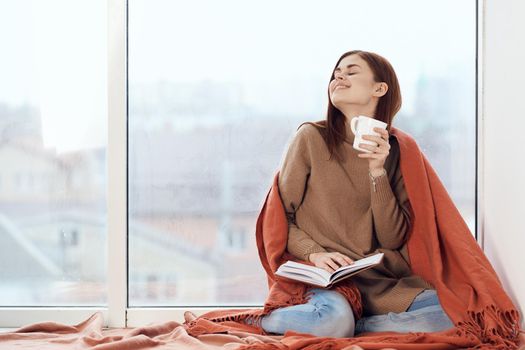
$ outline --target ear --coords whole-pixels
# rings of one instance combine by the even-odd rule
[[[380,83],[378,83],[374,91],[375,93],[374,95],[378,97],[384,96],[388,90],[388,86],[386,83],[382,82]]]

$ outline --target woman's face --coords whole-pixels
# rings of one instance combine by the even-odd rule
[[[386,83],[375,83],[373,77],[373,73],[366,62],[358,54],[353,54],[342,59],[334,71],[334,78],[329,85],[329,94],[332,104],[340,110],[353,110],[359,113],[369,110],[374,110],[380,96],[384,95],[386,87]]]

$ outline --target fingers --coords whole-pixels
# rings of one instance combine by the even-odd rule
[[[342,257],[349,265],[354,263],[354,261],[350,258],[349,257],[342,254],[341,255]]]
[[[373,135],[364,135],[361,137],[365,140],[368,140],[376,142],[379,145],[385,146],[389,149],[390,149],[390,145],[388,142],[388,141],[381,137]]]
[[[379,133],[383,139],[388,140],[389,133],[388,132],[386,129],[378,128],[379,127],[374,127],[373,130]]]
[[[332,267],[330,264],[335,265],[331,260],[327,260],[323,262],[322,262],[320,266],[318,267],[320,267],[331,273],[333,273],[337,268]]]
[[[370,135],[368,134],[366,135],[362,135],[362,138],[366,140],[374,141],[377,143],[382,144],[386,144],[387,142],[384,138],[379,136],[374,135]]]
[[[384,158],[384,154],[382,153],[358,153],[357,156],[361,158],[367,158],[378,159],[382,159]]]
[[[349,264],[346,260],[345,260],[343,255],[338,255],[333,258],[333,259],[337,261],[337,263],[341,266],[345,266]]]
[[[341,267],[353,264],[355,262],[351,258],[345,255],[338,252],[324,252],[322,253],[313,253],[309,255],[310,261],[314,262],[315,266],[322,268],[330,273],[334,272]]]
[[[359,147],[370,151],[374,153],[384,155],[384,154],[388,155],[391,148],[391,146],[388,141],[388,131],[380,128],[374,128],[374,131],[381,133],[381,137],[374,135],[364,135],[361,137],[365,140],[368,140],[376,142],[376,145],[371,145],[364,143],[359,143]],[[363,158],[378,158],[374,156],[363,156],[357,155]]]
[[[331,273],[343,266],[347,266],[348,265],[353,264],[353,260],[346,256],[342,254],[338,253],[333,253],[333,255],[325,258],[327,259],[323,261],[323,268]]]
[[[360,142],[359,147],[375,152],[384,154],[388,154],[389,152],[389,148],[385,148],[383,147],[361,143]]]
[[[363,135],[363,138],[375,141],[379,143],[383,143],[387,144],[388,142],[389,136],[389,132],[386,130],[381,128],[375,127],[374,126],[373,130],[378,133],[380,134],[380,136],[372,135]]]
[[[338,261],[339,265],[344,266],[348,265],[353,264],[354,261],[352,259],[345,255],[337,252],[336,255],[337,263]]]

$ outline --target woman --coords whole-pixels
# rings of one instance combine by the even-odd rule
[[[364,316],[356,322],[351,306],[343,295],[334,290],[316,288],[312,289],[313,295],[308,303],[277,309],[262,318],[261,326],[268,333],[284,334],[287,330],[313,334],[317,336],[350,337],[365,331],[432,332],[450,328],[454,325],[441,307],[435,290],[431,284],[411,272],[409,259],[405,244],[411,223],[410,205],[399,166],[399,147],[395,137],[388,135],[393,118],[401,106],[400,88],[395,72],[388,61],[375,53],[357,50],[344,53],[337,63],[331,77],[328,89],[329,102],[326,120],[314,123],[308,122],[300,126],[288,149],[279,173],[279,191],[288,216],[289,228],[287,249],[293,255],[331,272],[358,259],[377,252],[385,253],[382,264],[352,277],[362,295]],[[387,130],[375,129],[381,136],[364,135],[363,139],[375,141],[378,146],[359,145],[373,153],[360,152],[352,148],[354,136],[350,128],[350,120],[360,114],[388,123]]]

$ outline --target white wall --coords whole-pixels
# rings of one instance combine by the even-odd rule
[[[480,149],[481,201],[483,246],[487,256],[500,277],[505,289],[522,314],[522,327],[525,327],[523,320],[525,308],[525,129],[525,23],[525,0],[480,0],[484,18],[484,33],[480,34],[482,40],[481,65],[483,81],[481,87],[481,128]]]

